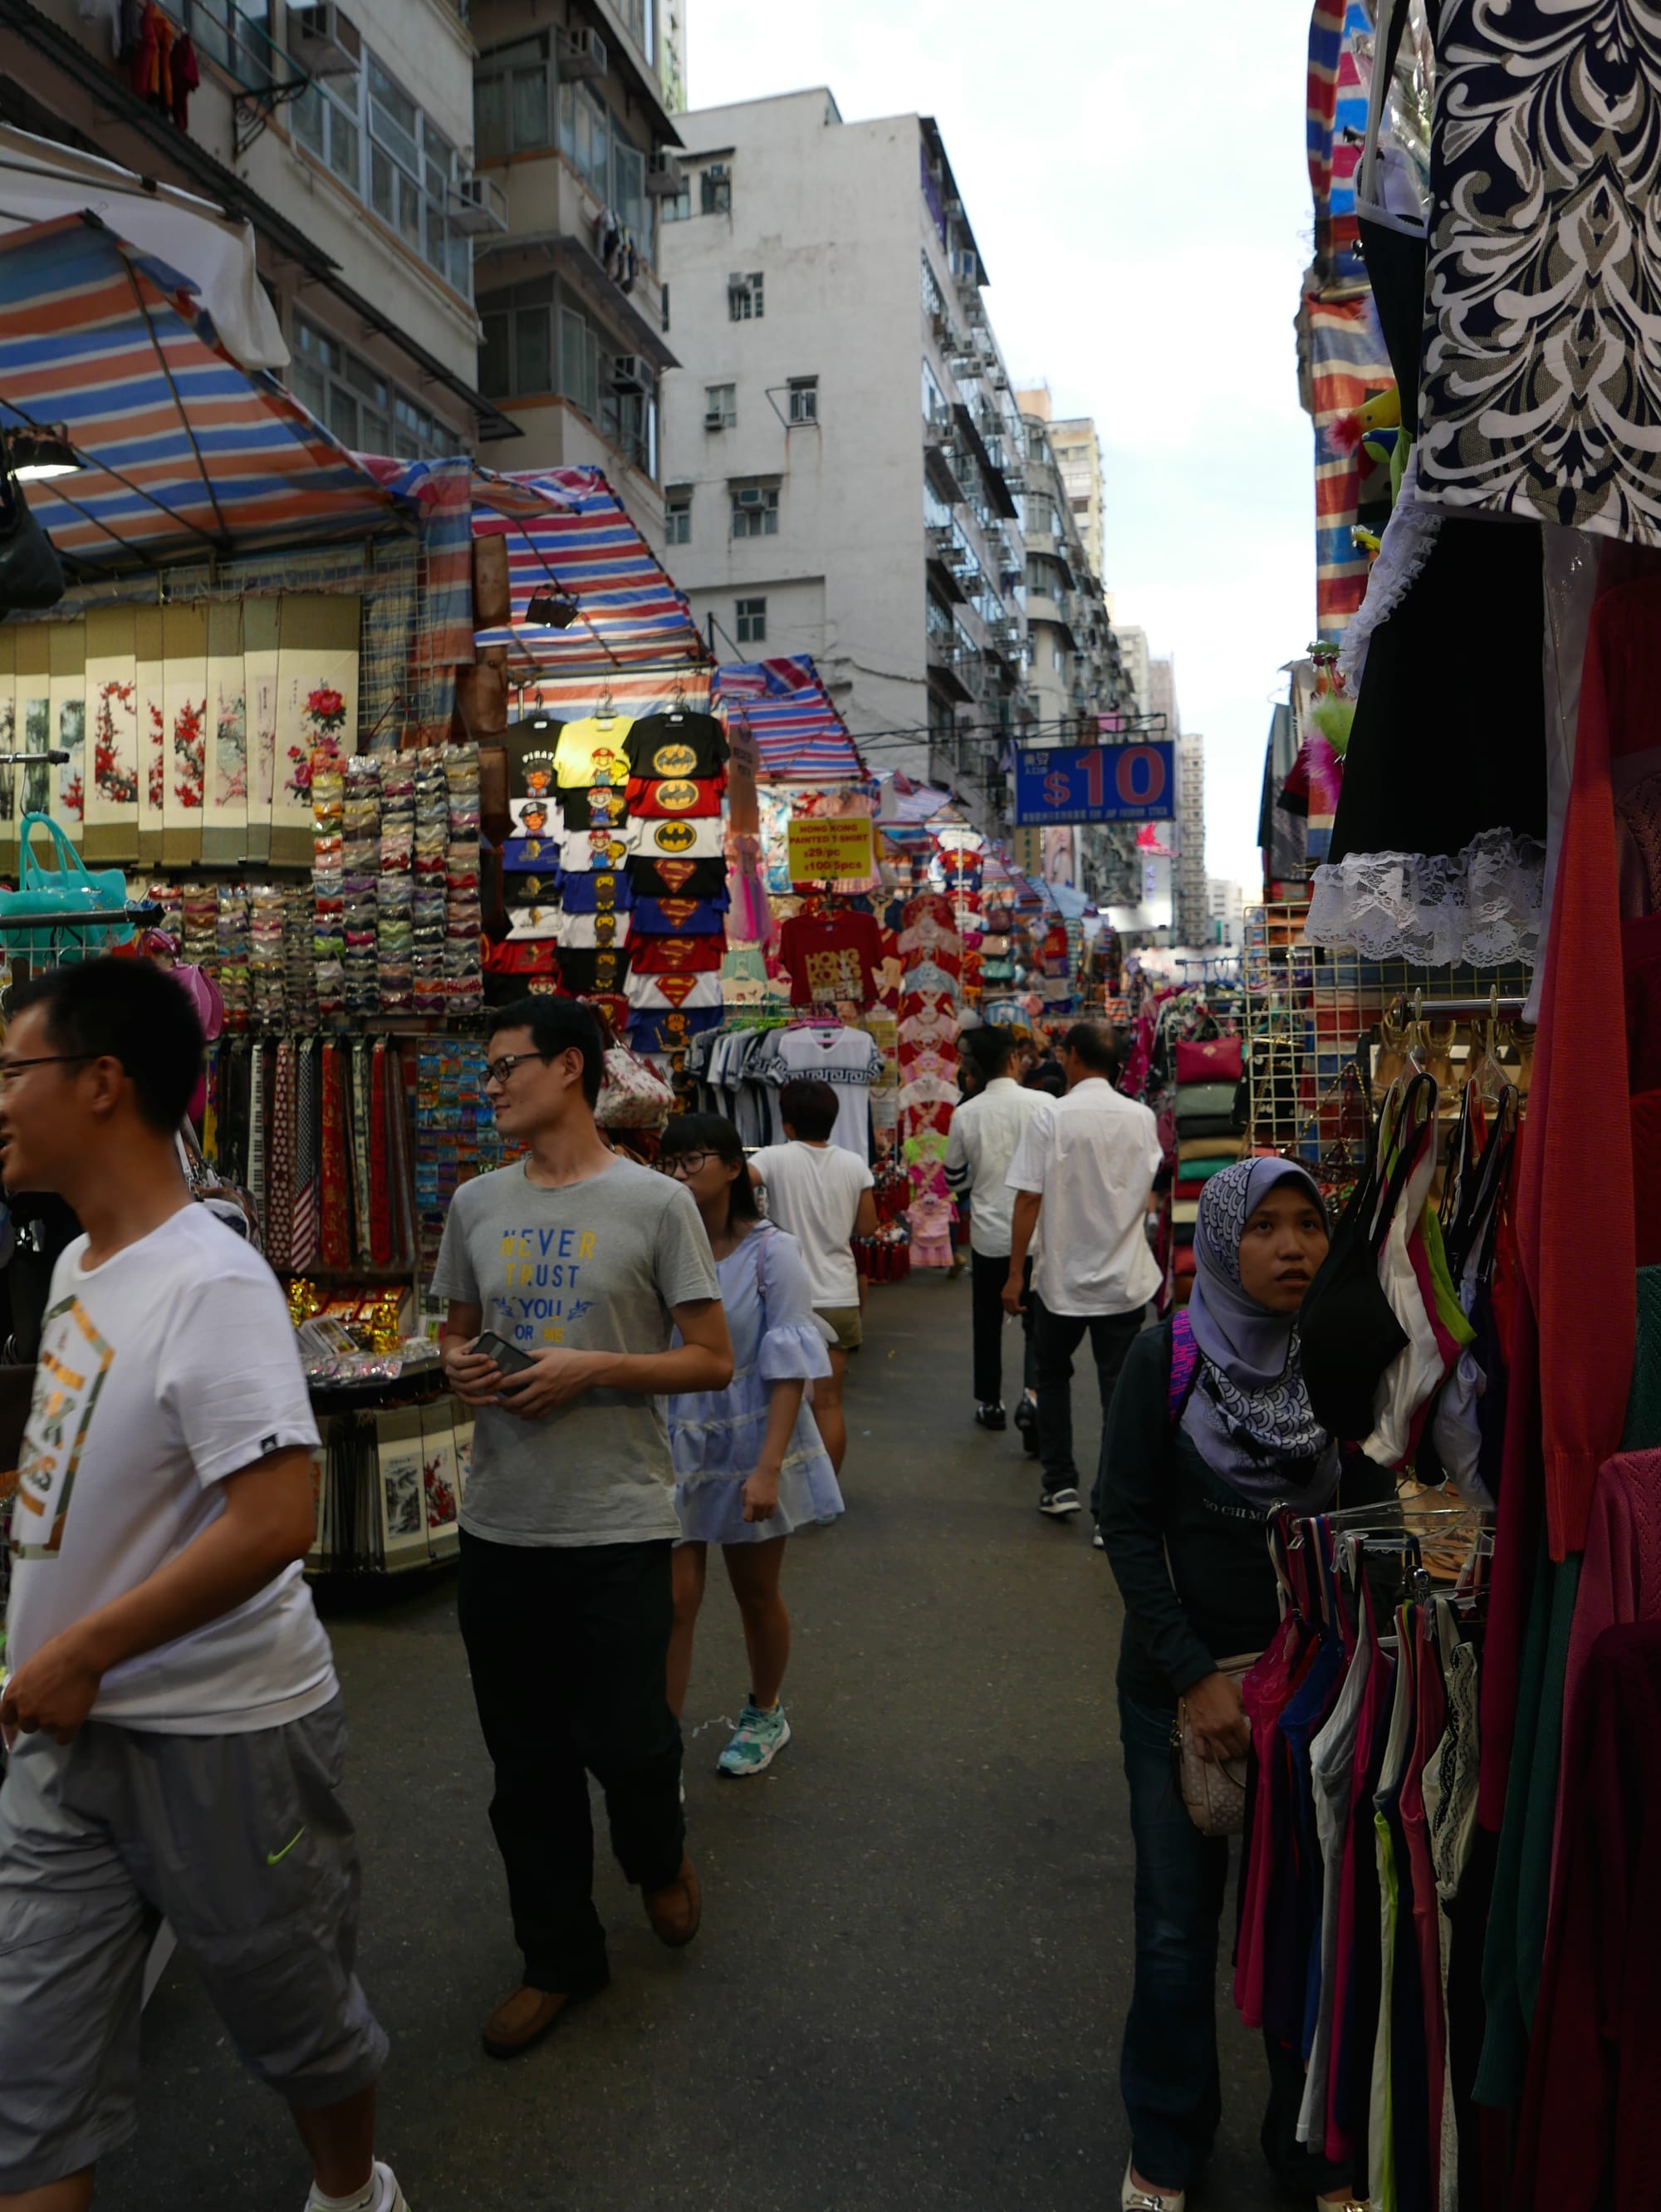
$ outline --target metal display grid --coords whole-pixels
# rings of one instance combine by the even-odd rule
[[[1419,966],[1400,960],[1373,960],[1351,949],[1312,945],[1302,940],[1307,902],[1286,902],[1246,908],[1242,961],[1248,1120],[1245,1149],[1277,1152],[1315,1166],[1327,1146],[1341,1134],[1343,1072],[1346,1062],[1356,1062],[1378,1106],[1372,1079],[1379,1020],[1395,1001],[1422,994],[1428,1008],[1443,1000],[1487,1000],[1495,990],[1502,1000],[1525,998],[1532,976],[1520,963],[1494,969]],[[1468,1036],[1461,1027],[1455,1064]]]

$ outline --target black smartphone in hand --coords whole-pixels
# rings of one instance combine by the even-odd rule
[[[469,1353],[491,1358],[505,1377],[524,1372],[536,1364],[531,1357],[511,1345],[494,1333],[488,1332],[483,1334],[469,1346]]]

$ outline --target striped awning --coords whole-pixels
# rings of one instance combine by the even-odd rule
[[[763,775],[774,781],[840,783],[864,777],[867,772],[840,714],[830,699],[810,656],[802,655],[748,664],[722,665],[714,672],[712,709],[729,721],[743,720],[755,740]]]
[[[84,569],[131,568],[182,557],[239,555],[405,526],[391,498],[268,372],[244,370],[224,351],[189,279],[159,258],[140,253],[89,213],[41,223],[0,237],[0,421],[9,428],[62,425],[84,467],[76,474],[27,484],[30,505],[61,554]]]
[[[533,680],[531,670],[549,675],[703,664],[710,658],[687,601],[652,553],[603,473],[597,468],[563,468],[503,475],[475,467],[474,533],[506,537],[513,616],[509,625],[477,633],[478,647],[508,646],[512,655],[510,680]],[[539,592],[566,596],[577,606],[579,617],[567,629],[532,624],[527,619],[530,601]]]

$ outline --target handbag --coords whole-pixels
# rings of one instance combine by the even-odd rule
[[[68,965],[131,940],[134,932],[126,918],[127,887],[124,873],[118,868],[88,872],[63,829],[44,814],[26,813],[20,826],[21,856],[18,889],[0,893],[0,942],[9,954]],[[32,842],[35,827],[45,828],[57,848],[58,866],[49,870],[36,858]],[[39,928],[17,929],[19,921],[39,922]],[[94,924],[88,918],[100,915],[110,918]]]
[[[1179,1698],[1172,1734],[1172,1747],[1178,1784],[1184,1804],[1195,1827],[1206,1837],[1224,1838],[1244,1832],[1248,1764],[1245,1759],[1221,1763],[1203,1758],[1195,1741],[1185,1698]],[[1215,1670],[1239,1685],[1261,1655],[1250,1655],[1218,1661]]]
[[[596,1125],[607,1128],[660,1128],[676,1106],[673,1089],[664,1078],[623,1045],[612,1045],[604,1053],[603,1085],[595,1109]]]
[[[1175,1079],[1178,1085],[1220,1083],[1238,1084],[1243,1071],[1243,1047],[1239,1036],[1219,1036],[1203,1040],[1179,1040],[1175,1046]]]

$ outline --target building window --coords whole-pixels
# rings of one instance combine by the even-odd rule
[[[666,493],[664,533],[666,544],[670,545],[686,544],[691,542],[692,493],[690,489],[675,489]]]
[[[791,424],[816,423],[819,420],[819,398],[818,380],[816,376],[790,379],[788,395],[788,419]]]
[[[550,395],[560,388],[554,354],[555,284],[551,276],[483,295],[479,303],[483,335],[480,362],[481,389],[493,398]]]
[[[705,215],[730,213],[731,209],[731,180],[729,168],[725,163],[713,163],[706,167],[700,175],[700,212]]]
[[[549,149],[555,143],[554,109],[550,94],[550,70],[542,39],[529,39],[481,58],[475,77],[476,148],[480,161],[504,158],[514,152]]]
[[[363,68],[312,82],[291,109],[293,136],[455,290],[471,298],[472,265],[470,237],[449,222],[452,195],[461,168],[455,149],[373,56],[366,53]]]
[[[705,426],[706,429],[729,428],[737,426],[736,385],[729,383],[706,386]]]
[[[732,536],[737,540],[778,534],[779,493],[777,487],[746,486],[731,489]]]
[[[389,382],[377,368],[314,325],[295,317],[290,382],[294,395],[349,449],[409,459],[448,457],[464,447],[462,437]]]
[[[665,222],[679,222],[689,220],[692,213],[690,179],[683,173],[682,180],[678,194],[672,198],[665,198],[660,203],[662,219]]]
[[[730,319],[735,322],[745,319],[761,319],[764,313],[764,283],[762,271],[731,276],[729,280],[729,300]]]
[[[615,343],[611,335],[559,294],[553,276],[547,276],[487,295],[479,301],[483,333],[479,373],[482,390],[493,398],[561,396],[577,408],[634,465],[656,477],[657,403],[654,376],[646,361]]]
[[[736,636],[738,643],[760,643],[767,641],[767,602],[765,598],[752,598],[736,600]]]

